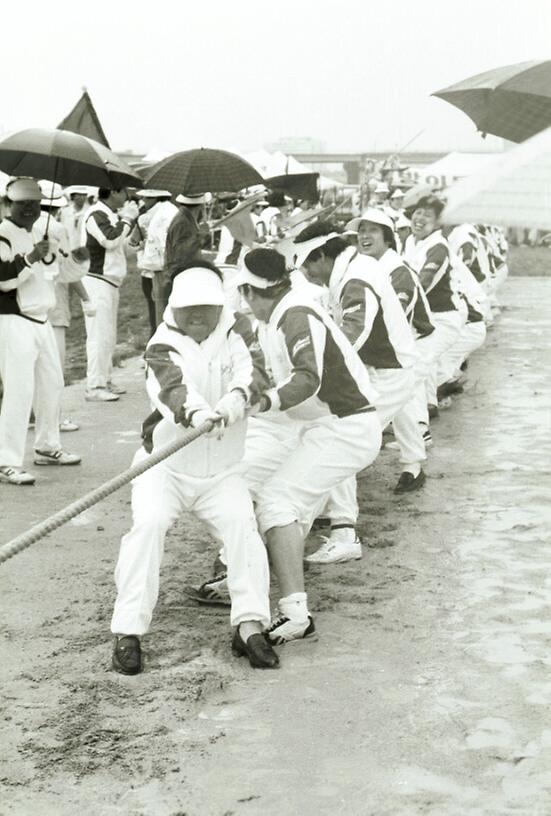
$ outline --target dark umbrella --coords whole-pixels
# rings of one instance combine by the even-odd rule
[[[311,173],[294,173],[281,175],[268,178],[264,182],[267,188],[276,191],[285,193],[293,197],[313,201],[317,201],[319,197],[318,187],[319,175],[318,171]]]
[[[442,99],[457,107],[469,116],[483,134],[489,133],[514,142],[522,142],[551,125],[551,60],[547,61],[532,61],[499,68],[470,78],[437,92],[432,95]]]
[[[112,189],[128,186],[141,186],[142,182],[139,176],[122,160],[112,151],[99,143],[84,136],[63,130],[27,129],[12,134],[0,140],[0,169],[11,176],[28,176],[38,179],[45,179],[67,186],[75,184],[82,184]]]
[[[230,152],[215,149],[199,148],[175,153],[152,166],[145,174],[145,187],[165,189],[175,194],[184,193],[191,195],[207,192],[218,192],[237,191],[247,187],[263,183],[263,178],[252,165],[239,156]]]

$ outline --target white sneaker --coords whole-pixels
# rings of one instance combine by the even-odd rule
[[[118,385],[111,381],[107,382],[107,390],[113,394],[118,395],[126,394],[127,392],[125,388],[119,385]]]
[[[85,400],[90,401],[105,402],[116,401],[120,398],[118,395],[113,393],[106,388],[94,388],[92,389],[87,389],[85,393]]]
[[[0,482],[3,482],[20,486],[29,485],[33,485],[36,478],[21,468],[16,468],[9,466],[2,466],[0,469]]]
[[[318,550],[304,559],[308,562],[325,564],[334,563],[342,563],[352,560],[358,560],[362,558],[362,546],[361,541],[354,531],[348,528],[342,529],[334,530],[329,538],[325,538],[324,542]]]
[[[400,446],[398,442],[394,440],[388,442],[383,445],[384,449],[395,450],[400,450]]]
[[[64,418],[60,423],[59,430],[62,432],[71,432],[79,430],[80,426],[68,418]]]
[[[68,466],[80,464],[81,460],[80,456],[62,450],[50,451],[43,451],[35,450],[34,461],[35,465],[58,466]]]
[[[316,633],[315,626],[312,616],[308,615],[307,621],[299,622],[290,619],[284,615],[281,615],[274,620],[265,632],[270,642],[279,645],[292,641],[313,637]]]

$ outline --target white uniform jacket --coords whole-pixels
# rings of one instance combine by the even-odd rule
[[[455,311],[459,308],[459,301],[453,274],[448,242],[442,234],[441,229],[437,229],[424,239],[416,241],[413,235],[408,236],[404,250],[404,257],[417,273],[427,296],[432,313]]]
[[[324,309],[299,287],[287,290],[275,305],[267,323],[259,322],[258,337],[276,386],[267,392],[273,411],[286,411],[292,418],[308,421],[330,416],[343,417],[373,409],[378,394],[372,387],[365,367],[342,332]]]
[[[428,336],[435,330],[431,320],[431,312],[426,295],[421,285],[417,274],[394,249],[389,248],[378,261],[380,266],[389,279],[399,299],[409,324],[413,331],[416,338]]]
[[[414,365],[417,359],[413,335],[397,295],[388,279],[375,259],[358,253],[356,247],[348,247],[335,260],[329,283],[329,291],[331,310],[342,330],[364,363],[378,369],[408,368]]]
[[[249,400],[255,400],[268,386],[262,355],[248,319],[224,307],[217,327],[203,343],[197,343],[179,330],[174,322],[171,308],[166,307],[164,319],[149,342],[145,352],[147,392],[156,410],[144,422],[142,435],[146,452],[150,452],[175,440],[190,426],[194,412],[205,410],[212,410],[223,395],[234,389],[241,389]],[[189,476],[204,478],[213,476],[238,463],[243,456],[246,430],[246,420],[235,423],[227,428],[222,439],[204,436],[172,456],[168,462],[170,468]]]
[[[117,213],[101,201],[97,201],[87,212],[83,222],[83,244],[88,248],[90,255],[90,264],[89,275],[105,281],[114,286],[120,286],[127,273],[127,265],[125,251],[125,244],[131,230],[130,225],[122,221]]]
[[[29,264],[26,258],[33,250],[34,244],[42,240],[44,236],[44,228],[34,224],[30,232],[14,223],[6,217],[0,224],[0,314],[16,314],[33,321],[42,323],[46,322],[49,310],[55,306],[56,299],[54,286],[55,270],[50,274],[49,266],[40,261]]]

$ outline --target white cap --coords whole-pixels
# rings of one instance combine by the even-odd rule
[[[23,178],[16,178],[8,182],[6,186],[6,195],[9,200],[13,202],[30,201],[28,200],[41,201],[43,194],[37,181],[31,178]]]
[[[387,193],[389,192],[389,188],[387,183],[382,181],[378,181],[376,185],[374,192],[377,193]]]
[[[338,233],[334,232],[328,233],[330,234],[318,236],[303,242],[295,242],[294,246],[296,247],[295,262],[295,266],[298,270],[301,268],[308,257],[313,251],[325,245],[330,240],[336,237],[340,237]]]
[[[176,196],[176,202],[183,204],[194,205],[199,205],[208,202],[207,194],[203,193],[195,195],[187,195],[182,193]]]
[[[394,231],[395,227],[392,219],[381,210],[376,208],[368,208],[358,217],[353,219],[347,223],[346,228],[349,230],[358,231],[361,222],[369,222],[389,227],[390,229]]]
[[[171,198],[172,194],[166,190],[157,190],[143,189],[136,191],[136,195],[140,198],[152,198],[167,197]]]
[[[405,228],[409,228],[411,226],[411,222],[402,212],[397,220],[395,227],[397,229]]]
[[[402,198],[404,197],[404,193],[403,192],[400,188],[396,188],[393,192],[390,197],[392,199],[398,198]]]
[[[179,308],[200,305],[225,305],[225,299],[223,283],[216,273],[203,267],[193,267],[176,274],[173,281],[173,287],[167,304],[172,308]]]

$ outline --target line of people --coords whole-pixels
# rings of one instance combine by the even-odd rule
[[[363,548],[357,534],[356,474],[373,464],[381,447],[383,432],[391,422],[403,468],[394,491],[399,494],[420,489],[425,481],[423,466],[430,437],[430,418],[438,409],[438,396],[459,392],[468,355],[482,344],[496,290],[506,274],[506,248],[498,231],[458,225],[446,238],[438,223],[443,202],[433,195],[419,201],[411,215],[411,232],[399,255],[395,223],[381,208],[371,207],[340,233],[320,219],[295,236],[293,269],[275,248],[255,248],[246,253],[232,283],[248,315],[232,310],[220,268],[197,258],[173,270],[171,289],[163,318],[146,348],[146,384],[152,410],[143,426],[143,442],[135,462],[179,436],[184,428],[212,424],[208,434],[133,481],[131,529],[122,539],[116,573],[117,595],[111,625],[114,636],[113,667],[123,674],[138,674],[143,668],[141,638],[148,632],[159,592],[159,577],[167,530],[183,510],[194,512],[221,545],[217,563],[224,570],[200,586],[196,594],[202,602],[229,603],[233,654],[246,656],[253,667],[276,668],[280,661],[275,646],[316,636],[304,578],[304,541],[317,517],[330,518],[330,534],[321,548],[306,559],[323,565],[361,558]],[[269,570],[276,576],[280,595],[276,615],[269,614]]]

